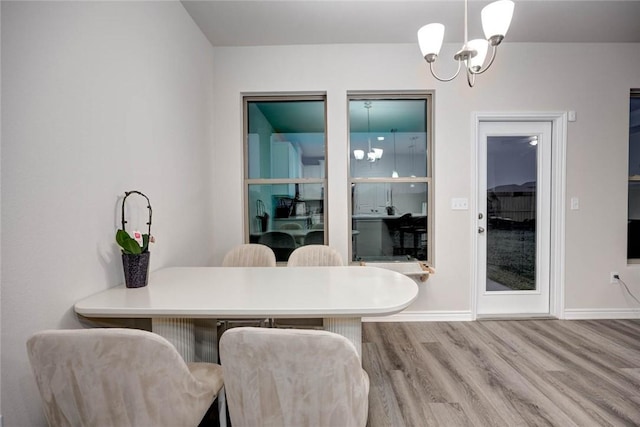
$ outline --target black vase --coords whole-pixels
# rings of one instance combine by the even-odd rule
[[[123,266],[125,281],[126,288],[137,288],[146,286],[147,284],[150,256],[150,252],[145,252],[140,254],[122,254]]]

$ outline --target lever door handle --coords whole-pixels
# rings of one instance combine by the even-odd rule
[[[478,233],[484,233],[485,231],[486,230],[482,227],[478,227]]]

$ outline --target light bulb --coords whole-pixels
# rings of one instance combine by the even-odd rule
[[[442,46],[445,26],[438,23],[432,23],[427,25],[426,25],[419,29],[417,34],[420,48],[423,56],[428,62],[433,62],[439,53]]]
[[[494,46],[498,45],[502,40],[506,34],[512,18],[514,7],[513,1],[509,0],[498,0],[482,8],[481,17],[483,29],[486,39]]]
[[[481,68],[484,63],[488,48],[488,44],[487,40],[481,39],[475,39],[467,42],[467,48],[476,51],[477,53],[475,56],[467,60],[467,67],[473,72],[478,72]]]

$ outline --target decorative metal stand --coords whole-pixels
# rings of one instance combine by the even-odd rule
[[[150,253],[147,247],[145,251],[139,254],[122,254],[123,268],[125,280],[125,284],[127,288],[137,288],[147,286],[150,258]],[[148,235],[151,240],[152,209],[148,197],[139,191],[134,190],[126,192],[122,202],[121,215],[121,224],[122,230],[126,231],[125,225],[127,222],[125,219],[125,200],[132,194],[136,194],[145,198],[147,202],[147,207],[149,211],[148,226]]]

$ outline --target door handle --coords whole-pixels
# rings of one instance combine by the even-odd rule
[[[478,227],[478,233],[484,233],[485,231],[486,230],[482,227]]]

